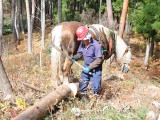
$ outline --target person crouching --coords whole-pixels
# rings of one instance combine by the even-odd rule
[[[90,84],[91,90],[90,94],[95,97],[97,97],[101,89],[101,85],[102,71],[102,50],[101,46],[98,42],[98,41],[93,39],[90,34],[88,28],[84,26],[80,26],[77,30],[76,32],[77,38],[78,41],[82,41],[81,42],[76,55],[72,56],[70,61],[72,61],[73,62],[78,60],[83,57],[84,61],[84,68],[81,74],[81,78],[79,82],[79,86],[81,93],[82,97],[87,97],[87,94],[86,94]],[[91,73],[93,74],[88,74]]]

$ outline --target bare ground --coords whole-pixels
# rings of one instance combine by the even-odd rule
[[[132,36],[134,37],[130,40],[130,44],[133,55],[137,58],[132,60],[130,73],[126,74],[122,74],[120,71],[120,66],[115,62],[110,65],[106,61],[103,65],[102,90],[101,97],[93,104],[84,103],[78,98],[73,99],[71,98],[61,102],[55,109],[52,115],[50,112],[45,119],[104,119],[118,120],[131,119],[147,119],[147,113],[152,110],[155,114],[155,118],[153,120],[157,118],[160,113],[160,108],[155,105],[156,102],[160,103],[160,55],[157,51],[160,51],[160,45],[156,47],[156,54],[153,59],[150,59],[150,64],[148,70],[143,64],[143,60],[145,53],[145,44],[143,38],[140,36]],[[27,35],[21,36],[22,41],[18,47],[20,52],[15,51],[11,35],[4,37],[4,40],[8,41],[8,46],[4,48],[3,58],[3,62],[7,73],[13,87],[14,96],[12,100],[7,102],[1,101],[0,106],[0,119],[9,119],[16,116],[19,113],[39,100],[53,90],[51,71],[49,48],[50,38],[48,34],[46,37],[47,42],[46,47],[47,49],[43,51],[42,58],[42,67],[40,67],[39,59],[40,55],[40,35],[38,32],[34,34],[34,38],[33,49],[34,53],[30,55],[27,54]],[[39,92],[31,89],[23,85],[23,83],[28,83],[32,85],[36,86],[40,89],[46,91],[46,93]],[[119,74],[125,78],[122,81],[121,79],[107,80],[105,79],[112,74]],[[73,67],[73,73],[75,78],[79,79],[81,71],[75,64]],[[78,108],[80,111],[80,115],[76,116],[72,109],[73,108]],[[91,98],[89,103],[93,103]]]

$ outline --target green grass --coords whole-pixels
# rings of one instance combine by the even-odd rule
[[[57,111],[57,113],[54,113],[56,117],[57,120],[59,118],[63,120],[69,119],[72,120],[76,119],[87,120],[144,120],[145,116],[147,112],[148,111],[146,106],[144,106],[144,105],[137,109],[135,109],[131,108],[125,111],[119,110],[116,109],[111,106],[108,106],[108,109],[104,109],[104,107],[107,105],[102,102],[98,103],[97,106],[90,109],[88,106],[88,104],[86,104],[80,100],[76,99],[74,100],[64,101],[61,103],[60,104],[60,110]],[[80,116],[75,116],[74,113],[71,112],[72,108],[74,108],[75,107],[80,109]],[[49,117],[46,116],[45,120],[49,120]],[[61,108],[63,105],[63,111]]]
[[[137,115],[137,120],[143,120],[144,119],[146,114],[148,110],[147,111],[147,107],[143,106],[139,109],[138,108]]]

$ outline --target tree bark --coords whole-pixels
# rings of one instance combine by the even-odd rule
[[[125,27],[124,34],[123,33],[124,36],[122,37],[126,37],[128,34],[129,36],[128,39],[128,43],[129,41],[129,40],[130,35],[129,34],[131,29],[130,20],[129,22],[128,14],[127,14]]]
[[[3,30],[3,26],[4,22],[3,17],[3,0],[0,0],[0,57],[2,54],[2,42]]]
[[[1,57],[0,58],[0,88],[3,94],[4,101],[5,100],[7,100],[11,98],[12,94],[12,88],[9,80],[7,75],[5,71],[5,69],[3,65]]]
[[[18,1],[20,2],[19,5],[20,3],[19,8],[19,15],[20,19],[19,17],[20,25],[20,29],[22,33],[23,34],[24,34],[24,30],[23,21],[22,8],[22,0]]]
[[[101,12],[102,0],[100,0],[99,13],[99,23],[101,23]]]
[[[45,48],[45,44],[44,46],[45,41],[44,43],[45,35],[45,0],[41,0],[41,29],[42,33],[41,44],[41,50],[44,50]]]
[[[147,39],[146,44],[146,52],[144,61],[144,65],[148,66],[148,62],[150,50],[150,39]]]
[[[5,71],[5,69],[2,62],[1,58],[1,53],[0,55],[0,88],[3,94],[3,96],[4,100],[5,100],[9,99],[12,95],[12,88],[9,80]],[[0,0],[0,44],[2,47],[2,43],[3,29],[3,0]],[[2,54],[2,49],[0,49],[0,54],[1,52]]]
[[[36,7],[37,5],[36,12],[36,18],[38,19],[35,19],[36,21],[35,20],[36,26],[37,27],[40,29],[41,25],[41,20],[40,22],[41,18],[40,19],[41,15],[41,12],[40,14],[41,8],[41,1],[40,0],[36,0]]]
[[[12,31],[14,39],[16,51],[17,49],[18,51],[17,46],[17,36],[15,28],[15,0],[12,0],[12,9],[11,13],[12,17]]]
[[[20,44],[19,37],[19,19],[17,18],[20,18],[16,16],[18,16],[18,0],[15,7],[15,18],[14,22],[15,30],[17,38],[16,45],[19,45]]]
[[[35,11],[36,3],[35,2],[37,1],[33,0],[32,1],[32,8],[31,21],[31,36],[33,39],[33,31],[34,27],[35,15]]]
[[[124,29],[125,25],[127,12],[129,1],[130,0],[124,0],[123,3],[123,8],[120,21],[119,32],[120,37],[123,38]]]
[[[0,84],[0,88],[3,94],[4,101],[5,100],[6,100],[10,98],[11,98],[12,94],[12,88],[9,80],[7,75],[5,71],[5,69],[2,62],[1,57],[0,58],[0,82],[1,80]]]
[[[106,0],[107,4],[107,8],[108,18],[108,22],[109,28],[113,30],[113,22],[114,24],[113,18],[112,5],[112,4],[111,0]]]
[[[73,11],[72,14],[73,18],[74,18],[77,7],[76,6],[76,0],[74,0],[73,5],[73,9],[74,13]],[[61,0],[61,1],[62,1],[63,0]],[[61,4],[62,4],[62,3],[61,2]],[[62,9],[62,8],[61,7],[61,9]]]
[[[150,56],[153,56],[154,46],[155,36],[152,36],[150,49]]]
[[[32,53],[32,42],[31,29],[31,22],[30,13],[29,0],[25,0],[26,2],[26,7],[27,15],[27,19],[28,33],[28,53]]]
[[[85,14],[85,11],[87,4],[86,0],[84,0],[84,6],[83,4],[84,7],[82,11],[82,15]]]
[[[72,88],[76,87],[78,91],[78,84],[74,84],[72,83],[68,85],[64,84],[60,86],[54,91],[49,94],[40,101],[38,102],[34,105],[30,107],[13,119],[14,120],[42,120],[45,116],[47,112],[47,110],[52,109],[52,107],[53,107],[59,103],[62,99],[66,98],[70,94],[73,89]],[[73,87],[69,86],[72,84],[74,87]]]
[[[52,1],[50,0],[50,19],[51,21],[50,25],[53,25],[53,5],[54,5]]]
[[[58,0],[58,24],[62,22],[62,1],[60,0]]]

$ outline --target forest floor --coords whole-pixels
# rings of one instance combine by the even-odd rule
[[[141,36],[133,36],[130,40],[130,45],[135,59],[132,60],[130,72],[126,74],[122,74],[120,71],[120,65],[119,67],[115,61],[110,66],[107,61],[103,63],[102,90],[101,97],[97,101],[93,101],[90,98],[90,102],[85,103],[80,99],[78,97],[74,98],[70,98],[66,99],[56,106],[55,109],[46,116],[45,120],[57,119],[60,120],[76,119],[91,120],[151,120],[157,120],[158,116],[160,116],[160,63],[160,44],[156,46],[155,56],[149,60],[149,66],[147,67],[143,65],[143,59],[145,55],[145,42]],[[36,32],[32,35],[34,36],[33,43],[33,54],[27,54],[27,34],[21,36],[21,42],[18,47],[19,51],[15,50],[13,42],[12,35],[8,35],[4,36],[4,44],[2,60],[8,76],[13,88],[14,96],[10,101],[2,101],[0,95],[0,119],[4,120],[8,120],[14,117],[24,110],[38,101],[45,96],[51,91],[53,90],[52,79],[51,74],[50,51],[50,35],[51,27],[46,32],[46,49],[42,53],[42,65],[40,68],[40,46],[41,36],[40,32]],[[81,71],[76,65],[73,65],[73,74],[75,78],[79,79]],[[112,74],[121,74],[124,78],[123,80],[119,79],[109,80],[105,79]],[[45,91],[45,93],[31,89],[25,86],[24,83],[28,83],[29,84],[37,87],[41,90]]]

